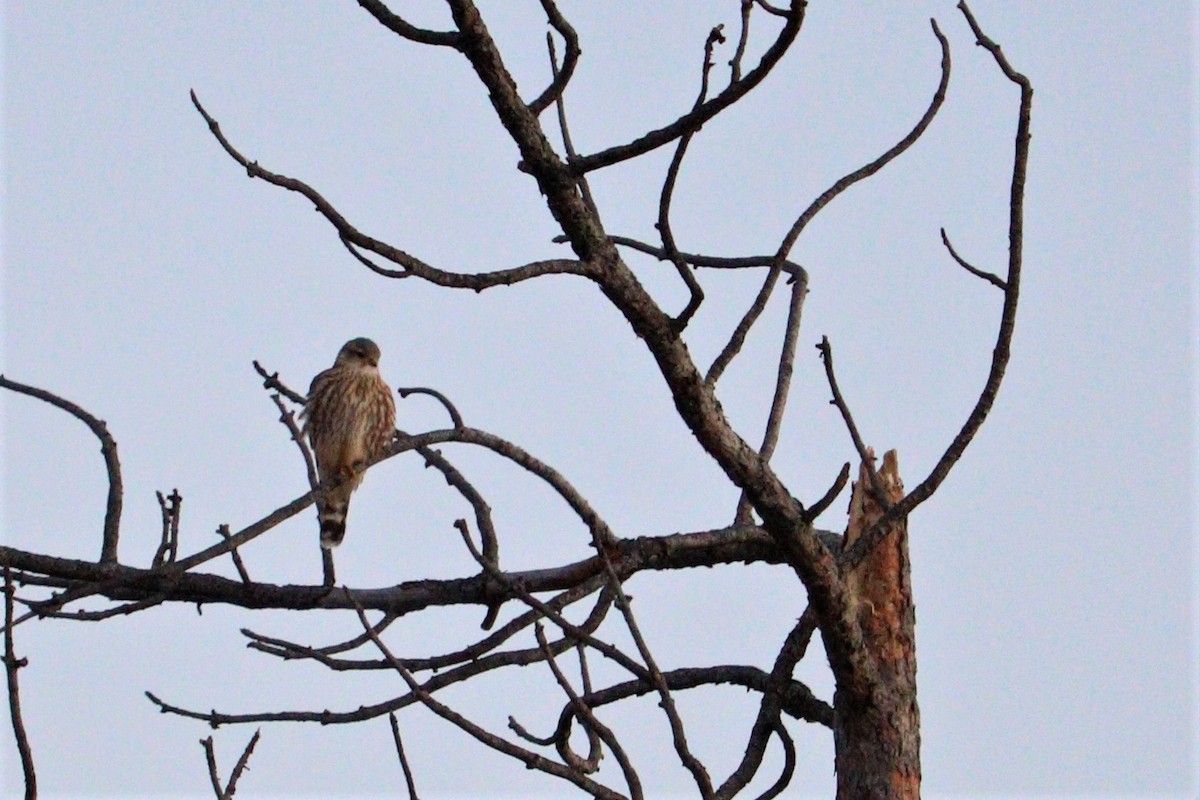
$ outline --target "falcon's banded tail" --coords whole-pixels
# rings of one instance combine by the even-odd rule
[[[323,549],[331,549],[339,545],[345,536],[346,528],[346,519],[348,511],[348,500],[340,502],[336,501],[323,504],[318,513],[320,525],[320,544]]]

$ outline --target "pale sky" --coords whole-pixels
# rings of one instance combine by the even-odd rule
[[[727,525],[738,497],[684,427],[648,354],[592,284],[564,276],[478,294],[377,277],[354,261],[306,201],[248,178],[218,147],[187,98],[193,88],[236,146],[263,166],[310,182],[363,230],[449,270],[486,271],[568,253],[465,59],[395,38],[352,2],[19,2],[3,4],[3,333],[0,373],[66,396],[107,421],[124,464],[123,561],[146,566],[160,534],[155,489],[183,494],[183,552],[211,545],[221,522],[238,529],[304,492],[304,468],[250,362],[256,358],[301,392],[347,338],[368,335],[381,345],[386,379],[445,391],[470,424],[509,438],[560,470],[623,537]],[[991,418],[941,491],[910,518],[925,796],[1196,796],[1198,779],[1198,443],[1197,3],[974,1],[976,18],[1035,87],[1022,301],[1008,377]],[[672,224],[681,249],[726,256],[772,252],[796,215],[834,180],[883,152],[919,119],[937,83],[939,53],[927,21],[933,15],[952,43],[953,75],[944,111],[909,154],[835,200],[804,233],[793,254],[811,273],[791,403],[774,467],[802,499],[817,498],[854,450],[833,407],[813,344],[829,335],[843,388],[869,445],[896,449],[910,487],[926,475],[967,414],[983,383],[1000,309],[1000,293],[956,267],[940,246],[940,226],[974,264],[1002,271],[1017,92],[974,40],[952,1],[812,2],[798,42],[768,83],[696,137],[681,176]],[[212,796],[198,740],[213,733],[226,772],[253,731],[160,715],[142,692],[202,711],[348,710],[402,693],[398,675],[336,673],[247,651],[240,627],[320,646],[353,635],[359,623],[349,612],[275,613],[176,605],[98,624],[50,621],[18,627],[23,706],[43,796]],[[567,100],[577,149],[595,152],[676,118],[695,98],[703,39],[714,23],[736,31],[738,2],[563,3],[584,48]],[[805,599],[789,569],[736,566],[633,578],[634,607],[661,666],[752,663],[766,669]],[[106,485],[95,437],[62,411],[4,393],[3,543],[72,558],[96,558]],[[340,581],[363,588],[476,572],[451,523],[469,510],[414,453],[373,469],[354,501],[346,543],[336,552]],[[238,797],[393,795],[405,792],[385,718],[358,726],[266,725]],[[545,486],[493,456],[445,447],[493,505],[506,569],[544,568],[588,555],[587,533]],[[421,797],[562,795],[573,789],[494,754],[418,706],[399,715]],[[564,701],[543,664],[455,687],[443,699],[501,733],[509,713],[534,730],[549,730]],[[753,442],[761,436],[787,301],[780,292],[718,392],[731,421]],[[738,689],[711,689],[677,698],[699,753],[722,778],[738,759],[757,703]],[[650,240],[667,149],[592,180],[608,231]],[[655,797],[691,796],[661,716],[651,702],[609,715]],[[253,578],[278,583],[319,583],[316,520],[309,510],[244,548]],[[480,3],[526,97],[549,76],[538,2]],[[686,334],[692,353],[706,366],[758,288],[759,273],[699,274],[708,298]],[[411,615],[388,631],[399,656],[455,650],[478,637],[478,609]],[[829,731],[797,723],[796,797],[832,795],[832,743]],[[687,300],[672,268],[630,256],[638,275],[669,309]],[[399,400],[399,427],[418,432],[447,424],[434,402]],[[0,715],[4,797],[22,792],[6,704]],[[829,669],[815,646],[796,675],[830,700]],[[417,22],[445,26],[440,2],[396,4]],[[770,40],[774,24],[756,15],[752,57]],[[845,526],[843,497],[819,521],[827,529]],[[772,782],[781,759],[773,746],[758,782]],[[717,54],[720,86],[733,41]]]

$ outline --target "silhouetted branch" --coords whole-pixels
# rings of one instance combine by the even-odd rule
[[[746,786],[759,770],[770,736],[780,727],[780,714],[783,706],[782,695],[790,683],[796,666],[806,653],[812,636],[816,629],[816,615],[810,608],[806,608],[786,638],[775,660],[766,688],[762,690],[759,710],[742,759],[738,766],[716,792],[717,798],[732,798]]]
[[[621,796],[572,768],[549,760],[533,752],[491,733],[436,699],[423,689],[403,663],[393,655],[385,643],[374,633],[361,608],[357,608],[358,615],[366,631],[380,651],[408,686],[413,695],[436,715],[450,722],[485,745],[520,761],[528,768],[535,769],[567,780],[596,797],[608,800],[618,800]]]
[[[775,262],[777,257],[768,255],[739,257],[723,257],[695,254],[680,251],[675,254],[689,265],[700,268],[729,269],[770,268]],[[609,240],[615,244],[626,247],[651,256],[663,261],[669,261],[670,257],[664,249],[625,236],[609,236]],[[801,266],[785,259],[780,266],[781,271],[789,275],[792,281],[800,280],[807,284],[807,273]],[[554,241],[563,241],[563,237],[556,237]]]
[[[330,222],[344,242],[376,254],[400,266],[405,274],[410,274],[440,286],[454,288],[465,288],[479,291],[496,286],[507,285],[547,274],[585,274],[582,263],[572,260],[552,260],[535,262],[519,267],[479,274],[469,274],[449,272],[438,269],[400,249],[364,234],[351,224],[330,202],[305,182],[269,171],[243,156],[228,140],[221,131],[219,123],[204,109],[193,90],[191,97],[194,106],[207,123],[210,131],[228,155],[244,168],[249,176],[302,195]],[[387,270],[378,267],[376,271],[387,275]]]
[[[404,751],[397,718],[394,713],[389,713],[389,720],[398,757],[405,779],[410,800],[419,800],[416,790],[413,774]]]
[[[14,588],[12,580],[11,569],[5,564],[4,571],[5,618],[4,633],[4,662],[6,671],[10,718],[20,758],[25,785],[25,800],[37,800],[37,781],[32,751],[24,724],[20,705],[18,671],[29,663],[25,658],[18,659],[15,654],[13,639],[13,628]]]
[[[656,129],[627,144],[611,147],[600,152],[571,159],[569,164],[575,174],[582,174],[640,156],[698,129],[706,122],[750,92],[767,76],[787,51],[799,33],[803,20],[806,3],[802,0],[794,0],[785,15],[786,23],[776,39],[766,51],[756,66],[739,81],[730,83],[723,91],[664,127]]]
[[[741,78],[741,66],[748,41],[750,20],[753,7],[753,0],[741,0],[740,23],[740,32],[734,55],[729,62],[731,73],[731,83],[737,83]]]
[[[677,692],[705,686],[729,684],[760,692],[768,691],[771,685],[771,674],[756,667],[740,665],[723,665],[710,667],[686,667],[663,672],[663,678],[670,690]],[[814,696],[809,688],[799,681],[792,679],[779,691],[782,712],[797,719],[827,727],[833,727],[833,708],[827,703]],[[582,699],[593,709],[631,697],[649,694],[657,691],[651,681],[635,679],[597,690]]]
[[[540,622],[535,624],[535,636],[546,657],[546,661],[559,685],[567,696],[574,715],[586,731],[589,741],[589,756],[583,760],[569,748],[569,729],[555,735],[555,742],[558,753],[568,765],[584,773],[593,773],[598,770],[601,753],[599,741],[603,741],[609,748],[618,762],[632,796],[636,797],[642,794],[640,779],[625,751],[611,729],[598,720],[590,708],[583,701],[559,668],[546,640],[544,631]]]
[[[106,424],[79,406],[48,391],[12,381],[0,374],[0,387],[41,400],[65,411],[83,422],[100,441],[102,455],[105,461],[109,485],[107,498],[100,559],[100,563],[115,563],[118,559],[118,541],[123,498],[123,485],[116,442],[107,430]]]
[[[663,249],[689,290],[689,300],[685,308],[672,322],[677,331],[683,331],[704,299],[704,293],[685,261],[680,258],[670,223],[670,206],[682,162],[696,129],[688,131],[680,137],[666,175],[660,195],[658,219],[656,226],[660,233]],[[712,58],[714,45],[726,41],[719,24],[711,30],[705,42],[700,89],[694,108],[699,108],[707,97],[709,77],[713,64]]]
[[[876,500],[882,503],[886,503],[874,464],[874,459],[861,437],[849,408],[838,386],[834,372],[832,350],[827,337],[823,335],[821,342],[817,345],[832,395],[830,402],[838,408],[858,454],[861,462],[865,466],[873,494]]]
[[[212,735],[200,741],[205,751],[210,780],[217,800],[231,800],[236,793],[237,783],[248,764],[249,759],[260,737],[261,730],[256,730],[244,749],[236,764],[224,789],[222,788],[215,756],[215,750]]]
[[[421,44],[450,47],[456,49],[461,49],[461,36],[456,32],[431,31],[414,26],[394,13],[380,0],[358,0],[360,6],[366,10],[378,21],[387,28],[401,37]]]
[[[165,497],[160,491],[156,491],[156,496],[160,506],[162,521],[161,542],[152,559],[151,565],[154,569],[165,563],[171,563],[175,561],[178,552],[179,530],[182,498],[179,494],[177,489],[173,489],[170,495]]]
[[[239,576],[245,584],[250,584],[252,581],[237,548],[233,548],[230,552],[231,557]],[[231,535],[228,524],[220,524],[217,529],[217,534],[227,541]]]
[[[540,115],[550,104],[559,100],[572,76],[581,52],[576,32],[559,10],[553,0],[540,0],[549,22],[563,37],[566,46],[564,60],[560,70],[554,62],[553,41],[548,33],[548,40],[551,48],[552,68],[552,83],[533,101],[529,105],[529,110],[535,115]]]
[[[790,394],[791,379],[794,368],[795,355],[804,301],[808,292],[806,280],[796,280],[793,284],[773,397],[766,424],[762,443],[759,452],[765,462],[771,459],[777,445],[788,398]],[[735,524],[746,524],[752,522],[750,502],[747,494],[743,489],[735,516]]]
[[[972,274],[986,281],[1003,290],[1007,288],[1006,282],[992,273],[976,268],[960,256],[951,243],[946,233],[945,228],[940,228],[941,240],[951,256],[959,265]]]
[[[821,498],[807,509],[807,516],[810,521],[817,519],[828,507],[844,488],[848,480],[850,472],[850,462],[845,462],[834,482]]]
[[[454,405],[444,394],[432,388],[420,387],[397,387],[397,391],[401,398],[406,398],[410,395],[415,394],[427,395],[435,398],[443,407],[451,418],[452,424],[455,428],[459,428],[464,427],[463,418]]]
[[[784,751],[784,765],[778,778],[772,786],[758,796],[757,800],[770,800],[782,793],[790,783],[795,770],[796,760],[796,753],[794,743],[782,721],[776,721],[773,731],[779,739]]]
[[[978,45],[988,50],[1006,77],[1020,88],[1020,102],[1015,140],[1009,202],[1009,253],[1007,273],[1004,283],[1004,302],[988,375],[981,393],[963,425],[927,477],[891,508],[849,548],[841,554],[840,561],[849,568],[857,565],[886,534],[891,522],[902,518],[934,494],[961,457],[990,412],[1003,380],[1009,358],[1018,304],[1023,256],[1023,225],[1024,193],[1028,166],[1033,88],[1027,77],[1012,68],[998,45],[983,33],[966,3],[961,1],[958,5],[976,37]]]
[[[256,359],[252,363],[255,370],[264,380],[263,387],[276,392],[286,397],[294,403],[303,406],[307,400],[305,396],[294,391],[280,381],[278,372],[268,373]]]
[[[802,212],[783,239],[767,276],[755,299],[735,329],[729,341],[710,367],[705,379],[709,385],[713,385],[740,350],[750,329],[761,315],[774,288],[780,268],[776,265],[788,256],[799,236],[811,220],[836,197],[855,183],[873,175],[913,145],[927,129],[943,103],[948,85],[951,66],[949,44],[935,22],[931,20],[933,31],[942,49],[941,79],[929,106],[914,128],[895,145],[878,158],[841,178],[819,196]]]

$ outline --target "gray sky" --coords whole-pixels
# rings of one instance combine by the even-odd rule
[[[679,421],[648,354],[592,285],[560,277],[477,295],[373,276],[350,258],[305,201],[247,178],[220,150],[187,100],[192,87],[245,155],[312,184],[362,229],[449,270],[484,271],[564,254],[551,219],[463,59],[396,39],[352,3],[4,3],[3,374],[68,396],[107,421],[120,446],[126,489],[122,560],[146,565],[159,537],[155,489],[183,493],[183,549],[213,544],[218,523],[240,527],[303,493],[304,470],[249,362],[257,358],[301,391],[350,336],[374,337],[391,384],[435,386],[453,398],[470,424],[507,436],[562,471],[624,537],[725,525],[737,498]],[[911,517],[926,796],[1196,795],[1197,779],[1197,10],[1195,2],[974,2],[977,19],[1035,85],[1023,296],[1009,377],[991,418],[940,493]],[[999,292],[956,268],[940,247],[939,226],[975,264],[1002,271],[1016,93],[947,2],[811,3],[802,36],[774,78],[696,138],[681,177],[672,226],[682,249],[728,255],[770,252],[799,211],[837,177],[882,153],[918,119],[937,83],[938,50],[927,20],[934,15],[951,40],[955,68],[944,111],[910,154],[836,200],[808,229],[793,254],[812,274],[792,398],[775,466],[800,498],[818,497],[853,449],[829,399],[813,343],[829,335],[843,387],[869,444],[897,448],[910,487],[929,472],[982,387],[999,312]],[[198,723],[158,714],[141,692],[200,710],[350,709],[400,693],[396,675],[338,675],[246,651],[239,627],[320,645],[355,632],[351,613],[263,613],[173,606],[98,625],[46,621],[18,629],[24,709],[45,796],[209,795]],[[562,5],[582,36],[584,55],[567,97],[577,148],[591,152],[671,120],[693,101],[703,40],[713,23],[736,29],[736,1]],[[95,440],[77,420],[28,399],[4,394],[4,543],[81,559],[97,555],[105,486]],[[663,666],[734,662],[767,665],[804,599],[787,569],[731,567],[631,580],[646,635]],[[358,588],[475,572],[451,525],[464,505],[413,455],[379,466],[356,496],[338,578]],[[385,719],[354,727],[267,726],[239,794],[393,795],[404,790]],[[556,565],[588,554],[586,532],[546,489],[494,457],[446,448],[494,506],[506,568]],[[564,792],[414,707],[400,715],[422,796]],[[445,699],[499,731],[510,712],[535,731],[548,729],[562,703],[543,666],[447,691]],[[726,412],[751,441],[760,437],[785,309],[780,295],[719,390]],[[701,756],[724,775],[739,756],[754,705],[740,690],[714,690],[678,698]],[[594,179],[608,231],[649,239],[667,152]],[[319,582],[315,521],[307,511],[244,550],[255,579],[283,583]],[[548,77],[538,3],[489,2],[482,9],[527,97]],[[651,703],[612,716],[656,796],[688,790],[660,717]],[[702,275],[708,300],[687,333],[692,352],[707,365],[757,288],[757,274]],[[392,648],[413,657],[455,649],[477,636],[477,611],[420,614],[392,626]],[[795,786],[825,797],[833,790],[829,732],[794,725],[801,757]],[[630,263],[669,309],[687,300],[672,270],[647,260]],[[413,432],[445,425],[441,411],[421,398],[400,401],[400,426]],[[226,770],[252,728],[223,728],[214,734]],[[6,797],[21,791],[14,746],[6,733],[0,748]],[[828,669],[816,650],[798,673],[828,699]],[[439,3],[414,4],[413,20],[443,25]],[[840,530],[846,504],[837,501],[820,524]],[[770,24],[755,17],[760,49]]]

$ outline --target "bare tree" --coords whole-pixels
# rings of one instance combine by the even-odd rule
[[[622,314],[653,358],[681,419],[741,496],[729,519],[704,530],[630,538],[618,535],[565,476],[513,442],[466,424],[452,402],[436,390],[415,386],[399,392],[430,394],[444,406],[450,426],[421,433],[398,432],[387,459],[415,453],[470,505],[474,517],[453,522],[480,571],[469,578],[407,582],[384,590],[337,586],[332,559],[323,552],[323,582],[302,586],[256,582],[239,558],[239,548],[312,505],[322,491],[294,416],[306,400],[275,373],[253,363],[306,463],[311,490],[237,532],[221,529],[221,541],[186,556],[180,552],[181,495],[161,495],[161,543],[145,569],[118,559],[122,486],[116,442],[96,416],[53,393],[0,377],[0,386],[59,407],[88,425],[101,442],[110,488],[97,562],[0,547],[6,586],[5,659],[13,724],[31,798],[36,795],[32,751],[21,721],[13,631],[25,621],[49,618],[96,620],[139,612],[164,603],[218,603],[254,609],[354,609],[363,633],[319,648],[243,630],[252,648],[280,659],[310,661],[332,670],[384,670],[396,673],[403,691],[385,702],[344,712],[303,710],[236,714],[183,708],[147,692],[159,710],[216,726],[289,720],[341,725],[388,715],[410,796],[418,796],[394,712],[419,703],[481,743],[599,798],[644,797],[637,761],[605,718],[611,706],[642,695],[656,697],[678,758],[701,798],[734,798],[755,780],[773,739],[784,754],[782,771],[758,780],[760,798],[777,796],[792,781],[796,759],[789,721],[817,724],[832,730],[839,799],[919,797],[921,778],[913,610],[907,542],[907,515],[936,492],[987,418],[1006,371],[1020,288],[1023,208],[1032,90],[961,1],[957,6],[974,39],[1020,91],[1011,179],[1008,264],[1001,275],[971,265],[942,234],[949,259],[1002,292],[992,363],[977,401],[929,474],[905,491],[894,450],[877,464],[836,381],[832,344],[824,337],[818,346],[833,403],[841,414],[858,464],[845,533],[816,530],[813,522],[845,488],[851,463],[832,462],[829,489],[821,497],[799,498],[770,466],[788,401],[809,274],[788,257],[807,224],[839,194],[884,168],[920,139],[942,106],[950,76],[950,43],[934,20],[931,31],[941,52],[941,74],[926,110],[910,131],[876,159],[845,175],[808,204],[768,255],[723,256],[686,252],[672,234],[672,196],[689,145],[704,124],[746,96],[768,77],[801,33],[807,4],[740,0],[740,28],[732,45],[720,25],[700,44],[699,88],[694,104],[675,119],[630,141],[581,155],[572,144],[564,98],[582,53],[576,32],[553,0],[539,0],[548,26],[549,80],[532,99],[520,93],[473,0],[447,0],[454,29],[432,31],[411,24],[378,0],[358,2],[379,24],[413,45],[448,48],[467,60],[485,89],[505,133],[520,149],[520,169],[534,178],[572,256],[477,273],[447,271],[357,228],[310,184],[264,167],[238,149],[194,92],[191,101],[226,154],[252,177],[305,197],[329,223],[349,253],[376,275],[477,291],[563,273],[589,281]],[[796,575],[798,622],[780,643],[773,664],[661,668],[623,585],[638,572],[744,563],[774,564]],[[513,498],[486,498],[437,446],[450,443],[489,450],[543,480],[587,527],[595,554],[585,560],[518,572],[503,569],[490,504]],[[511,716],[509,734],[487,729],[439,700],[438,691],[482,674],[540,662],[562,695],[557,726],[546,736],[534,735]],[[717,400],[720,381],[781,283],[789,303],[770,407],[758,436],[733,428]],[[757,716],[738,744],[743,756],[729,775],[714,775],[693,751],[675,698],[681,691],[719,684],[742,685],[757,699]],[[661,187],[655,243],[609,233],[588,181],[592,174],[664,147],[675,151]],[[761,286],[714,361],[705,368],[687,350],[685,332],[705,298],[699,275],[706,270],[740,270]],[[405,615],[447,605],[480,605],[487,633],[465,648],[421,658],[396,655],[386,640],[389,625]],[[627,260],[628,253],[671,263],[690,296],[683,309],[666,309],[648,292]],[[818,630],[836,687],[832,699],[819,699],[794,673]],[[223,789],[211,739],[203,741],[214,793],[231,797],[259,736],[255,732]],[[755,19],[775,32],[756,63],[744,64]],[[622,681],[594,686],[589,660],[604,660],[628,674]],[[238,581],[202,570],[202,566],[229,555],[237,565]],[[723,44],[732,49],[727,80],[718,88],[715,52]],[[98,611],[78,607],[85,597],[113,601]],[[15,585],[41,590],[37,597],[18,597]],[[633,644],[616,647],[614,629]]]

